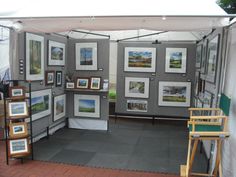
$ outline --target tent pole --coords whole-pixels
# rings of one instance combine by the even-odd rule
[[[104,37],[108,37],[110,40],[110,35],[106,35],[97,33],[89,32],[77,30],[72,30],[70,31],[81,33],[87,34],[100,36]]]

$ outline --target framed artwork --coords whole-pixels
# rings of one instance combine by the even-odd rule
[[[41,118],[51,114],[51,107],[52,103],[51,98],[51,89],[47,89],[43,90],[35,91],[31,92],[31,106],[32,120],[34,121]]]
[[[55,72],[53,71],[46,71],[45,74],[45,84],[48,85],[53,85],[54,84]]]
[[[63,66],[65,65],[65,44],[63,43],[61,43],[49,40],[48,43],[48,65]]]
[[[134,47],[126,47],[125,50],[124,70],[124,71],[137,72],[155,72],[156,66],[156,48],[148,48]]]
[[[194,92],[196,97],[197,95],[198,97],[200,90],[201,92],[201,82],[200,73],[198,70],[195,75],[195,83],[194,81],[195,85],[194,83],[195,90]]]
[[[75,83],[73,82],[67,82],[66,84],[66,88],[69,89],[74,89],[75,87]]]
[[[207,50],[208,40],[205,40],[203,44],[202,50],[202,54],[201,67],[200,66],[201,70],[201,74],[204,75],[206,72],[206,62]]]
[[[126,77],[125,80],[125,97],[129,97],[144,98],[148,98],[149,96],[149,78],[142,78],[130,77]]]
[[[166,53],[165,68],[165,72],[174,73],[186,73],[186,68],[187,52],[187,48],[166,48]]]
[[[44,78],[44,37],[42,36],[37,35],[29,33],[26,33],[26,80],[43,80]]]
[[[18,155],[22,155],[30,153],[29,152],[29,143],[27,138],[21,138],[23,139],[8,140],[8,145],[9,151],[8,151],[10,156]]]
[[[74,114],[75,116],[86,117],[90,117],[99,118],[100,116],[100,96],[98,95],[88,95],[74,94]]]
[[[90,89],[94,89],[99,90],[100,89],[101,81],[101,77],[91,77],[90,88]]]
[[[206,71],[206,80],[212,83],[215,83],[216,74],[217,66],[218,55],[219,41],[219,36],[221,35],[218,35],[213,38],[213,39],[209,41],[208,48]]]
[[[19,101],[17,102],[8,102],[8,114],[9,118],[26,118],[28,115],[28,109],[27,102],[25,101]]]
[[[27,124],[26,122],[21,122],[17,123],[10,123],[9,126],[9,134],[11,138],[17,137],[21,137],[26,136],[28,135],[28,131]]]
[[[56,71],[56,85],[57,87],[62,86],[62,71]]]
[[[205,90],[203,99],[204,105],[204,107],[209,108],[211,108],[213,105],[214,94],[207,90]]]
[[[24,92],[25,88],[26,87],[20,86],[12,86],[14,87],[10,87],[9,90],[9,96],[12,98],[24,98],[25,96],[25,90]]]
[[[196,49],[196,68],[200,68],[201,67],[202,53],[202,45],[198,45]]]
[[[161,106],[166,106],[183,107],[188,107],[190,106],[191,90],[191,82],[170,82],[160,81],[159,84],[159,100],[158,104]]]
[[[77,78],[77,81],[76,88],[84,89],[88,89],[89,87],[89,83],[90,79],[88,78]]]
[[[76,55],[76,70],[97,70],[97,43],[76,43],[76,47],[75,45],[76,51],[75,50]]]
[[[53,120],[55,121],[60,119],[64,117],[65,117],[66,107],[66,95],[64,94],[57,96],[54,97],[54,113]]]
[[[148,102],[145,100],[127,100],[127,111],[138,112],[147,112],[148,110],[148,104],[147,106]]]

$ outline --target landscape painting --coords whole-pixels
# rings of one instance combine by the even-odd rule
[[[42,36],[34,35],[35,34],[26,33],[26,80],[43,80],[44,76],[44,39]]]
[[[166,82],[162,81],[164,82],[159,82],[159,105],[162,106],[179,106],[186,107],[190,106],[190,101],[191,83],[189,82]]]
[[[148,98],[149,96],[149,78],[140,78],[130,77],[126,77],[125,80],[125,97],[131,97]]]
[[[87,95],[75,94],[74,97],[74,112],[75,116],[86,117],[100,117],[100,97],[97,95]]]
[[[185,73],[186,71],[186,55],[187,49],[185,48],[166,48],[166,59],[165,72],[178,73]]]
[[[147,101],[145,100],[127,100],[127,111],[140,112],[147,112]]]
[[[66,95],[64,94],[56,96],[54,98],[54,113],[53,120],[55,121],[60,119],[64,117],[65,117],[66,101]]]
[[[49,52],[48,53],[48,65],[60,66],[64,66],[65,64],[65,44],[63,43],[61,43],[49,40],[48,45]]]
[[[138,48],[126,47],[125,50],[125,58],[124,69],[125,71],[142,72],[155,72],[156,56],[156,49],[154,48]]]
[[[8,103],[9,107],[8,106],[9,112],[9,117],[14,117],[23,116],[27,116],[28,114],[26,101],[23,101],[19,102],[10,102]]]
[[[28,142],[27,138],[25,138],[23,139],[9,140],[9,154],[12,155],[20,154],[24,153],[28,153]]]
[[[76,43],[76,70],[97,70],[97,43]]]

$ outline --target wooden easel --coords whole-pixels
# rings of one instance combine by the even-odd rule
[[[191,108],[189,109],[190,113],[190,120],[188,121],[189,133],[189,141],[188,148],[187,161],[186,165],[181,165],[180,168],[180,176],[183,177],[198,176],[217,177],[218,174],[221,174],[221,168],[220,166],[221,162],[221,158],[222,142],[224,139],[229,137],[229,133],[227,129],[227,125],[228,121],[227,116],[224,116],[220,108]],[[217,150],[215,167],[213,173],[214,174],[198,173],[194,173],[192,172],[192,168],[197,148],[198,144],[201,140],[216,140],[217,144]],[[203,115],[194,116],[193,113],[195,111],[211,111],[215,113],[211,115],[213,116],[207,116]]]

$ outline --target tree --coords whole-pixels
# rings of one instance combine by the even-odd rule
[[[236,14],[236,0],[217,0],[217,4],[222,8],[229,14]]]

